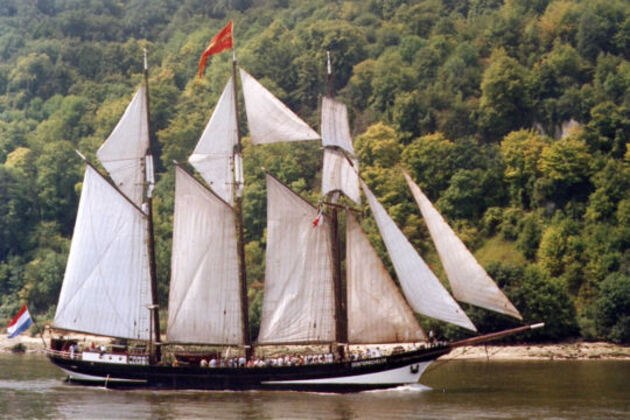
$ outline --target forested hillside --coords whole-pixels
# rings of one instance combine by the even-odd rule
[[[142,49],[149,52],[152,136],[159,160],[155,206],[161,307],[167,303],[174,179],[172,160],[186,162],[230,74],[230,53],[212,57],[203,79],[196,81],[197,61],[213,35],[232,18],[239,63],[314,127],[319,128],[319,99],[325,90],[326,50],[331,51],[336,96],[349,107],[362,176],[439,276],[443,272],[418,210],[408,192],[399,166],[407,169],[529,321],[545,320],[549,326],[527,340],[553,340],[575,337],[630,343],[630,3],[619,0],[377,0],[357,1],[282,0],[2,0],[0,12],[0,316],[7,318],[25,301],[34,313],[52,319],[63,275],[85,166],[74,152],[76,148],[90,158],[112,130],[142,80]],[[244,196],[250,305],[254,327],[259,317],[264,270],[265,194],[263,166],[314,202],[318,200],[322,152],[318,144],[249,146],[245,138],[246,190]],[[466,307],[481,331],[513,325],[511,320]],[[384,251],[369,217],[363,222],[379,250]],[[459,333],[427,320],[443,334],[453,336]]]

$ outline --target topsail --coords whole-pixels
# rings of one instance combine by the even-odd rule
[[[338,147],[344,150],[351,155],[355,155],[352,143],[348,121],[347,109],[345,105],[329,97],[323,97],[322,104],[322,120],[321,124],[322,138],[322,143],[324,147]]]
[[[229,203],[233,203],[233,178],[232,171],[234,148],[238,141],[237,124],[234,101],[233,79],[230,78],[201,137],[189,159],[189,161],[201,175],[206,182],[212,189],[217,194],[225,201]]]
[[[149,145],[149,132],[147,116],[147,107],[145,89],[144,84],[138,90],[116,126],[108,138],[97,151],[97,156],[114,181],[117,187],[137,205],[141,205],[143,201],[145,175],[144,170],[145,158]]]

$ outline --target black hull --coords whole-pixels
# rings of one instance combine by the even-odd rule
[[[249,368],[212,368],[193,366],[174,366],[114,364],[71,359],[63,355],[51,353],[47,355],[53,363],[68,373],[70,382],[98,384],[118,388],[186,389],[211,390],[281,390],[331,392],[355,392],[364,390],[388,388],[408,383],[415,377],[415,383],[423,371],[432,361],[451,351],[451,346],[437,346],[379,358],[350,362],[296,366]]]

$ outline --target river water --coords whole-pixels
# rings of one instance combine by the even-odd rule
[[[64,373],[51,365],[43,355],[0,354],[0,418],[150,418],[285,419],[409,419],[413,418],[456,419],[530,419],[591,419],[630,418],[630,361],[524,361],[516,362],[494,361],[438,361],[422,376],[421,384],[384,391],[373,391],[344,395],[290,392],[236,392],[117,390],[64,384]]]

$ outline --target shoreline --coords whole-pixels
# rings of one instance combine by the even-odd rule
[[[451,353],[441,357],[440,360],[451,360],[455,359],[464,360],[630,360],[630,347],[603,342],[576,342],[574,343],[543,344],[501,345],[489,345],[467,346],[454,349]],[[23,335],[10,340],[3,333],[0,337],[0,353],[11,353],[12,348],[19,343],[24,345],[26,353],[42,352],[44,346],[40,337],[31,337]]]

